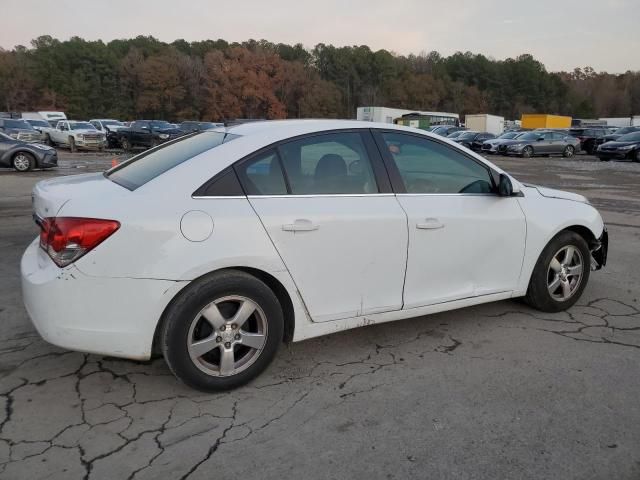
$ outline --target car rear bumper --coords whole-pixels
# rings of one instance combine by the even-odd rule
[[[84,274],[73,265],[62,269],[57,267],[40,247],[37,238],[26,250],[21,261],[21,272],[23,299],[27,311],[35,327],[45,341],[63,348],[91,353],[141,360],[150,359],[155,328],[162,312],[170,300],[186,283],[163,280],[93,277]]]

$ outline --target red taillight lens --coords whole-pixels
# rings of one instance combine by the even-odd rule
[[[115,232],[120,226],[119,222],[112,220],[72,217],[45,218],[41,223],[40,245],[58,266],[63,267],[69,265],[94,248]]]

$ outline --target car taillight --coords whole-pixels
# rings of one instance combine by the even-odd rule
[[[51,217],[45,219],[41,222],[40,245],[60,268],[72,263],[94,248],[115,232],[120,226],[119,222],[112,220],[72,217]]]

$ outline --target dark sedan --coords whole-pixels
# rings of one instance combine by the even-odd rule
[[[0,167],[11,167],[20,172],[26,172],[34,168],[45,168],[56,167],[58,162],[56,149],[45,145],[27,143],[13,138],[0,132]]]
[[[565,157],[572,157],[576,152],[580,150],[580,140],[563,131],[531,131],[518,136],[512,140],[507,140],[501,144],[498,148],[499,153],[509,155],[517,155],[526,158],[537,156],[548,156],[554,154],[560,154]]]
[[[495,135],[487,132],[468,131],[453,139],[456,142],[472,150],[479,150],[482,148],[482,144],[486,141],[495,138]]]
[[[636,162],[640,162],[640,131],[629,133],[620,137],[616,140],[607,142],[599,146],[596,152],[596,154],[601,161],[608,161],[614,159],[630,159]]]
[[[613,133],[604,136],[596,140],[597,146],[607,142],[615,141],[622,136],[627,134],[636,132],[640,131],[640,126],[630,126],[624,127],[618,129]]]

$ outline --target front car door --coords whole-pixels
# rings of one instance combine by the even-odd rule
[[[406,216],[391,191],[389,181],[378,151],[368,130],[351,130],[315,134],[288,141],[239,163],[235,168],[251,203],[261,220],[290,273],[314,322],[322,322],[402,309],[402,293],[407,253],[407,233]]]
[[[489,168],[482,162],[451,146],[425,136],[394,131],[376,131],[375,136],[386,163],[397,198],[408,217],[409,251],[404,291],[404,309],[478,296],[512,291],[517,285],[523,260],[526,232],[525,218],[515,197],[501,197],[496,194]]]

